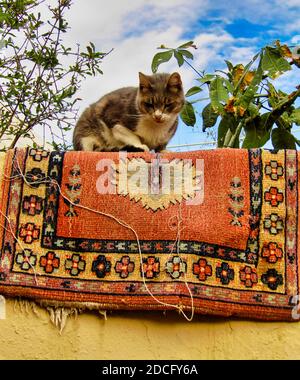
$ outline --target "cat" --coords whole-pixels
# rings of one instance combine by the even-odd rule
[[[139,72],[139,87],[129,87],[121,88],[105,95],[98,101],[90,106],[83,112],[74,129],[73,140],[74,149],[86,151],[118,151],[122,150],[133,151],[145,151],[154,150],[158,152],[165,150],[166,146],[177,130],[178,122],[178,116],[185,102],[181,78],[179,73],[175,72],[171,74],[162,73],[151,75],[146,75]]]

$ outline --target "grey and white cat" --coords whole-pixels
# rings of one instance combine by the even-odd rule
[[[162,73],[151,75],[139,74],[139,87],[128,87],[119,89],[104,96],[85,110],[79,119],[74,130],[73,143],[75,150],[94,151],[118,151],[122,150],[135,151],[164,150],[169,141],[175,133],[178,125],[178,116],[184,104],[184,94],[180,75],[176,72],[171,74]]]

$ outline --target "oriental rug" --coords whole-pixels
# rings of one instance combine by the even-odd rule
[[[93,305],[102,310],[122,309],[131,310],[164,310],[178,308],[189,315],[194,308],[195,313],[272,320],[298,320],[299,269],[298,152],[290,150],[282,151],[227,149],[162,154],[148,153],[54,152],[30,148],[10,150],[0,156],[0,294],[59,304]]]

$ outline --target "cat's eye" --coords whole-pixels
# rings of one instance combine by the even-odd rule
[[[148,108],[153,108],[153,104],[149,102],[144,102],[145,107]]]
[[[171,103],[167,103],[166,102],[165,107],[169,109],[174,107],[175,105],[175,103],[173,102],[169,102]]]

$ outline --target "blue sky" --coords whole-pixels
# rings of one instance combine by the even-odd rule
[[[198,48],[194,53],[193,65],[199,70],[210,72],[224,68],[224,59],[229,59],[235,64],[248,62],[256,52],[266,44],[270,44],[277,39],[289,44],[300,42],[300,0],[271,0],[263,1],[259,0],[241,1],[233,0],[229,2],[201,0],[109,0],[76,0],[69,11],[68,17],[71,29],[68,34],[66,42],[73,44],[78,42],[83,45],[92,40],[100,51],[114,50],[103,62],[102,68],[105,75],[86,80],[83,84],[81,94],[83,100],[80,105],[80,113],[88,105],[98,99],[107,92],[123,86],[138,84],[138,70],[150,75],[151,61],[157,47],[162,44],[175,47],[188,40],[194,40]],[[196,127],[192,128],[181,125],[170,145],[196,143],[207,140],[206,134],[202,133],[202,119],[198,118]],[[195,73],[187,66],[178,69],[175,62],[171,62],[161,66],[160,71],[179,71],[183,79],[185,89],[197,84]],[[294,74],[289,73],[280,78],[280,87],[286,91],[293,91],[295,85],[300,84],[300,69]],[[207,103],[202,101],[199,111]]]

